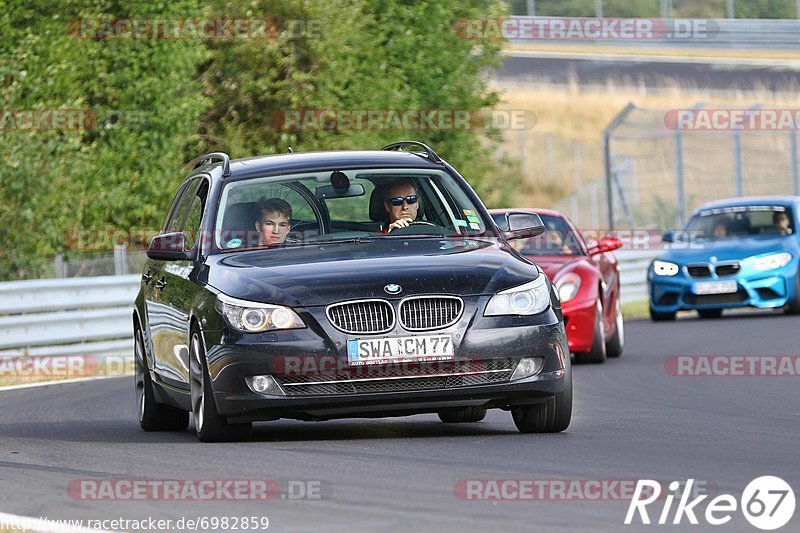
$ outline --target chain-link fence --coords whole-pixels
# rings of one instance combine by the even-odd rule
[[[50,261],[52,268],[45,269],[42,278],[74,278],[100,276],[137,274],[142,272],[146,259],[146,252],[142,250],[130,251],[124,246],[115,246],[114,251],[109,253],[81,254],[58,254]]]
[[[643,109],[629,105],[607,129],[607,149],[606,176],[600,181],[590,181],[556,206],[583,224],[598,222],[610,228],[622,229],[649,228],[663,230],[684,226],[692,211],[705,202],[729,197],[800,194],[796,111],[765,109],[758,105],[743,110],[698,104],[692,108],[683,110]],[[791,125],[780,117],[796,113]]]

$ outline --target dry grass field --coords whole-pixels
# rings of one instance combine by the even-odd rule
[[[733,91],[706,91],[675,85],[654,91],[624,83],[609,83],[605,87],[588,89],[572,84],[565,86],[500,84],[496,82],[494,88],[502,94],[501,110],[526,110],[534,113],[537,118],[535,127],[525,131],[507,130],[504,135],[503,153],[520,159],[520,170],[524,179],[520,205],[546,207],[552,206],[569,195],[581,184],[585,184],[603,176],[602,134],[605,128],[630,101],[638,107],[665,111],[671,109],[686,109],[702,102],[707,107],[749,107],[759,103],[766,107],[797,108],[796,90],[775,94],[763,89],[749,92]],[[771,146],[784,141],[763,138],[746,140],[753,145],[751,152],[771,153],[765,149],[783,150],[782,146]],[[687,164],[697,166],[710,163],[708,154],[697,154],[699,161],[693,162],[689,152]],[[720,150],[719,158],[729,158],[729,147]],[[574,165],[576,150],[580,155],[579,169]],[[731,166],[729,161],[720,161],[716,168]],[[710,138],[709,146],[718,142]],[[760,147],[758,143],[771,145]]]

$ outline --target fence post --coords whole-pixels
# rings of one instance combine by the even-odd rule
[[[127,266],[126,247],[123,243],[123,245],[114,245],[114,267],[115,275],[119,276],[127,274]]]
[[[571,199],[573,214],[572,218],[574,223],[580,226],[580,222],[578,220],[578,211],[579,209],[578,196],[581,189],[582,161],[581,154],[581,143],[577,140],[573,142],[573,172],[575,189]]]
[[[614,201],[612,175],[611,136],[619,125],[623,122],[628,115],[636,107],[631,101],[612,121],[606,128],[603,134],[603,140],[607,202],[608,231],[612,231],[615,229],[614,214]]]
[[[67,278],[67,271],[66,264],[64,261],[64,255],[60,253],[55,255],[54,262],[55,278]]]
[[[598,18],[603,18],[603,0],[595,0],[595,16]]]
[[[683,139],[681,131],[677,130],[675,134],[674,141],[675,172],[676,188],[676,196],[678,207],[678,214],[677,227],[683,228],[686,221],[686,209],[685,184],[683,154]]]
[[[800,194],[800,170],[798,166],[797,139],[797,131],[793,129],[789,132],[790,138],[790,152],[791,162],[792,184],[792,194],[796,196]]]
[[[727,0],[727,18],[730,19],[734,19],[735,17],[734,4],[734,0]]]
[[[737,129],[733,135],[734,162],[736,195],[738,197],[744,196],[744,181],[743,172],[742,149],[742,143],[741,134]]]
[[[545,137],[546,153],[546,176],[548,180],[552,180],[553,168],[553,139],[551,134],[547,134]]]
[[[527,0],[527,15],[530,16],[535,16],[535,0]]]

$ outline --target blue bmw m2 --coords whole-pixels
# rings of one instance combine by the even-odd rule
[[[680,310],[696,310],[702,318],[719,318],[725,309],[746,307],[767,308],[783,308],[789,314],[800,314],[800,278],[798,274],[800,239],[797,232],[800,196],[785,197],[748,197],[717,201],[706,204],[697,209],[682,232],[671,231],[664,234],[664,241],[671,244],[668,250],[653,261],[648,270],[650,313],[652,320],[673,320]]]

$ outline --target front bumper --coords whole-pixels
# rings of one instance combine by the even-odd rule
[[[242,334],[227,328],[203,332],[209,372],[218,412],[233,422],[290,418],[309,420],[321,420],[344,417],[404,415],[437,411],[448,407],[475,406],[506,408],[515,405],[540,402],[560,392],[571,371],[565,332],[560,313],[552,308],[534,317],[482,317],[474,310],[485,308],[485,300],[468,306],[459,322],[449,328],[420,334],[450,334],[456,354],[453,361],[420,364],[435,373],[421,378],[416,364],[392,364],[399,373],[390,378],[382,372],[381,365],[352,368],[347,361],[347,335],[327,325],[322,308],[308,308],[298,312],[309,328],[260,334]],[[536,375],[509,381],[511,372],[497,373],[516,366],[518,360],[526,357],[541,357],[542,367]],[[257,375],[272,375],[280,385],[282,394],[258,394],[249,388],[245,379]],[[487,379],[462,379],[459,375],[441,379],[435,372],[453,373],[449,365],[466,368],[481,376],[494,376],[494,381]],[[316,389],[288,386],[299,377],[321,385]],[[414,336],[399,327],[379,337]],[[355,374],[359,387],[342,382],[342,376]],[[324,385],[329,380],[337,380],[339,389]]]
[[[765,308],[780,308],[796,298],[796,286],[794,281],[797,275],[797,264],[791,264],[784,268],[763,272],[748,271],[733,276],[706,278],[693,278],[685,276],[683,272],[675,276],[667,277],[654,275],[651,270],[648,275],[650,306],[655,312],[672,313],[682,310],[722,309],[748,307]],[[697,294],[695,284],[709,281],[736,281],[737,289],[736,293],[714,294]]]

